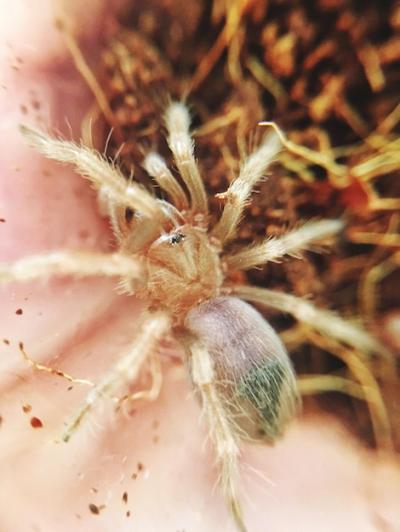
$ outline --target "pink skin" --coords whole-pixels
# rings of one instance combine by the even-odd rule
[[[53,442],[61,434],[64,421],[73,413],[88,389],[78,385],[68,392],[69,383],[57,377],[35,373],[22,362],[16,345],[22,340],[30,354],[41,362],[49,361],[78,376],[96,380],[132,340],[140,306],[133,298],[117,296],[110,281],[100,279],[79,281],[64,279],[2,288],[0,311],[1,415],[3,419],[0,429],[0,530],[83,531],[188,531],[192,532],[235,531],[219,491],[214,486],[213,454],[206,443],[207,430],[200,422],[200,408],[192,396],[181,365],[163,362],[165,376],[161,397],[154,403],[143,403],[132,415],[112,414],[107,404],[74,435],[69,444]],[[67,132],[65,117],[76,134],[90,97],[70,63],[62,41],[54,26],[54,2],[50,0],[19,0],[3,6],[0,21],[2,80],[0,91],[2,121],[0,215],[6,222],[0,224],[0,261],[4,261],[52,249],[109,249],[110,235],[106,222],[97,214],[95,197],[88,184],[65,167],[46,161],[27,146],[16,128],[19,123],[56,127]],[[367,453],[331,420],[313,419],[293,424],[283,441],[272,448],[244,445],[243,466],[244,507],[249,531],[352,531],[399,530],[400,472],[391,462]],[[106,1],[92,1],[89,9],[77,0],[67,4],[85,32],[86,46],[91,49],[101,26]],[[34,429],[29,422],[34,415],[42,420],[44,427]],[[105,505],[98,516],[90,513],[89,504]],[[23,405],[32,405],[32,412],[23,413]],[[122,498],[124,491],[129,495],[126,503]]]

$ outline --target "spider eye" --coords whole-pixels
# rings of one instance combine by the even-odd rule
[[[170,243],[174,245],[175,245],[179,243],[184,240],[185,236],[183,233],[176,231],[170,238]]]
[[[131,224],[130,223],[132,220],[134,215],[134,211],[130,208],[129,207],[125,209],[125,220],[127,224]]]

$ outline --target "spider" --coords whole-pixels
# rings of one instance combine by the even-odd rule
[[[274,133],[268,134],[242,164],[239,174],[220,197],[225,202],[219,220],[211,227],[207,195],[194,154],[194,145],[190,132],[190,115],[185,103],[174,101],[168,104],[165,113],[166,136],[181,180],[176,178],[160,155],[151,151],[144,156],[143,166],[169,200],[158,199],[142,186],[124,177],[116,164],[92,149],[24,127],[22,131],[32,146],[49,158],[74,165],[79,173],[90,181],[99,194],[99,200],[110,220],[118,248],[116,252],[102,253],[63,250],[21,259],[13,263],[0,265],[0,283],[23,281],[55,275],[86,276],[109,276],[119,278],[121,291],[147,301],[147,307],[141,319],[131,348],[97,384],[74,378],[58,370],[37,364],[26,353],[21,343],[20,349],[26,360],[39,370],[48,371],[75,381],[93,385],[82,405],[69,422],[62,439],[67,442],[101,396],[112,396],[125,383],[134,382],[146,362],[153,359],[160,341],[171,331],[185,349],[188,370],[193,388],[200,401],[215,452],[220,484],[229,508],[239,531],[246,531],[238,494],[240,447],[241,440],[272,443],[278,438],[297,411],[300,403],[294,371],[284,346],[277,333],[248,301],[288,313],[317,331],[365,352],[377,351],[377,342],[363,330],[329,311],[316,308],[312,303],[290,295],[262,288],[235,284],[234,273],[305,251],[312,244],[337,234],[344,228],[343,220],[323,220],[308,222],[279,238],[269,239],[231,252],[228,245],[234,240],[245,208],[254,189],[281,148],[279,136]],[[157,395],[157,389],[151,388],[147,398],[154,399]]]

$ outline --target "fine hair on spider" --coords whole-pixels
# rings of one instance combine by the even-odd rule
[[[258,184],[281,148],[280,140],[274,132],[265,136],[259,146],[243,161],[238,175],[222,195],[224,206],[219,220],[211,228],[207,193],[194,154],[194,145],[190,132],[190,115],[184,102],[170,102],[165,111],[167,138],[180,179],[176,178],[160,155],[151,151],[144,157],[143,166],[169,200],[158,199],[142,186],[125,178],[117,166],[93,149],[25,127],[20,128],[30,144],[47,157],[73,166],[97,191],[111,222],[118,250],[110,253],[58,250],[45,254],[23,258],[13,263],[0,265],[0,283],[6,283],[53,276],[107,276],[119,278],[121,290],[148,302],[130,349],[97,384],[70,376],[61,371],[38,364],[29,358],[22,344],[20,349],[25,358],[34,368],[63,376],[73,381],[91,385],[91,389],[80,408],[72,417],[62,438],[67,442],[97,401],[104,395],[114,397],[123,384],[135,381],[146,360],[152,360],[160,342],[171,331],[185,349],[190,380],[201,405],[215,453],[220,485],[238,530],[246,531],[238,494],[240,446],[242,440],[272,443],[279,437],[298,409],[299,397],[294,371],[285,348],[277,333],[247,300],[291,314],[316,332],[367,353],[377,351],[377,343],[368,333],[327,310],[320,310],[311,303],[291,295],[260,288],[234,284],[232,273],[253,268],[268,261],[278,261],[286,255],[295,255],[340,232],[345,224],[339,219],[310,221],[279,238],[265,240],[232,252],[226,251],[227,245],[233,241],[254,187]],[[156,399],[159,385],[148,393],[148,398]]]

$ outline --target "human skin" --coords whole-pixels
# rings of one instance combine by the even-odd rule
[[[207,442],[207,430],[201,420],[200,407],[192,396],[183,366],[167,354],[163,355],[164,382],[158,401],[133,405],[131,413],[115,413],[106,401],[73,436],[68,444],[57,442],[66,421],[89,390],[84,386],[74,385],[58,377],[35,372],[22,361],[17,347],[20,340],[35,360],[60,367],[74,375],[96,381],[133,340],[141,306],[133,297],[117,296],[113,281],[101,279],[80,280],[59,279],[11,286],[1,289],[0,322],[0,473],[0,530],[21,532],[39,530],[43,532],[90,531],[230,532],[235,530],[217,487],[212,451]],[[53,249],[110,250],[111,235],[107,223],[98,213],[95,195],[86,182],[67,168],[44,159],[29,148],[17,129],[20,123],[56,128],[68,135],[67,119],[75,135],[79,136],[79,123],[91,99],[70,61],[61,37],[54,26],[55,4],[50,0],[20,0],[10,3],[0,2],[0,36],[2,141],[0,147],[0,219],[0,258],[2,262]],[[246,521],[250,532],[329,531],[399,531],[400,527],[398,504],[400,493],[400,472],[392,459],[367,452],[331,419],[313,418],[293,423],[283,440],[272,447],[243,445],[241,490]],[[89,6],[77,1],[68,3],[69,13],[79,22],[86,51],[91,52],[105,16],[103,1],[92,1]],[[32,428],[31,417],[38,417],[44,426]],[[91,503],[100,508],[98,516],[89,509]]]

